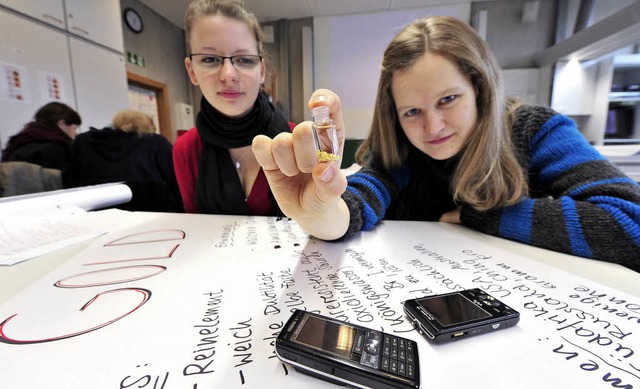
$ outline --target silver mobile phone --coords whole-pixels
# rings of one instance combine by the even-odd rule
[[[295,370],[332,382],[343,385],[350,385],[363,388],[379,388],[418,389],[420,385],[418,350],[417,345],[414,341],[357,325],[343,322],[324,316],[296,309],[276,339],[275,351],[279,359],[294,366]]]

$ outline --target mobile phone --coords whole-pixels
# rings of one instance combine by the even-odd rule
[[[415,341],[302,310],[295,310],[277,337],[275,347],[277,357],[282,361],[292,365],[296,370],[334,383],[364,388],[387,388],[416,389],[420,387],[418,348]]]
[[[403,309],[417,331],[430,341],[434,343],[442,343],[454,340],[514,326],[518,323],[520,315],[517,311],[480,289],[478,288],[407,300],[403,304]]]

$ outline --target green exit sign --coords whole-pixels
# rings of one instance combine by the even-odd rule
[[[142,67],[145,67],[145,60],[143,56],[127,51],[127,58],[128,62],[134,65]]]

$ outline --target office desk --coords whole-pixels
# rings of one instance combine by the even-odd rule
[[[640,386],[640,275],[618,266],[555,253],[480,234],[460,226],[436,223],[387,222],[346,242],[330,243],[311,239],[293,222],[273,218],[135,213],[135,222],[88,242],[9,268],[0,268],[0,361],[0,381],[5,387],[124,388],[265,388],[289,386],[325,388],[327,383],[303,375],[276,360],[272,342],[293,308],[307,309],[416,340],[419,345],[422,388],[469,387],[477,388],[610,387],[612,383]],[[439,346],[431,345],[414,331],[402,313],[403,299],[473,287],[481,287],[521,312],[521,321],[516,327]]]

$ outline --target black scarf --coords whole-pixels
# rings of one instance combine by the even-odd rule
[[[279,110],[270,103],[266,94],[261,91],[251,111],[242,117],[236,118],[230,118],[217,110],[203,97],[201,101],[201,109],[196,118],[196,126],[203,143],[203,147],[199,162],[199,167],[196,188],[196,201],[200,212],[211,214],[249,215],[249,211],[245,199],[245,194],[232,160],[228,149],[250,145],[256,135],[263,134],[272,138],[280,132],[291,131],[288,122]]]

